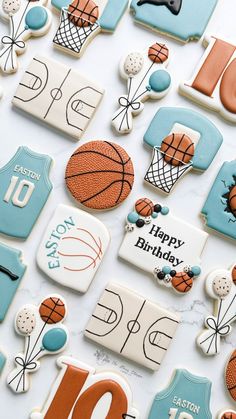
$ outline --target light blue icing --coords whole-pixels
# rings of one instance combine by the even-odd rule
[[[98,22],[103,30],[106,31],[113,32],[116,28],[125,11],[128,6],[129,2],[129,0],[108,0],[108,1]]]
[[[223,141],[222,134],[210,120],[196,111],[179,107],[163,107],[157,112],[144,136],[144,142],[151,147],[160,147],[163,140],[171,131],[175,123],[179,123],[200,133],[201,136],[195,149],[194,156],[192,160],[194,169],[204,171],[210,166]]]
[[[129,213],[127,218],[130,223],[136,223],[136,222],[139,218],[139,214],[138,216],[137,212],[133,211],[134,212]]]
[[[15,249],[7,246],[0,243],[0,321],[3,321],[19,285],[26,269],[26,267],[21,261],[21,251]],[[12,276],[9,275],[12,274]]]
[[[51,2],[52,6],[59,10],[63,9],[61,8],[66,8],[71,2],[71,0],[52,0]]]
[[[217,0],[183,0],[181,9],[178,15],[174,15],[166,6],[159,6],[145,3],[141,6],[137,6],[138,0],[132,0],[131,5],[131,10],[135,15],[135,21],[157,30],[163,33],[167,33],[176,38],[185,42],[191,39],[198,39],[202,36],[217,3]]]
[[[192,416],[193,419],[211,419],[212,417],[210,410],[211,383],[207,378],[195,376],[191,374],[186,370],[181,369],[177,370],[173,379],[168,388],[156,395],[149,415],[147,419],[168,419],[170,409],[177,409],[176,419],[179,419],[181,413],[187,413]]]
[[[28,11],[25,18],[25,22],[28,27],[29,28],[33,30],[37,30],[41,29],[45,26],[47,22],[48,16],[46,9],[40,6],[35,6]]]
[[[191,270],[195,276],[199,276],[201,272],[201,268],[198,266],[195,266],[191,267]]]
[[[1,352],[0,353],[0,375],[2,371],[6,362],[6,358],[4,354]]]
[[[65,330],[61,328],[54,328],[52,329],[47,331],[43,338],[42,342],[43,348],[51,352],[54,352],[60,350],[66,344],[67,338],[67,334]]]
[[[170,75],[167,71],[163,70],[158,70],[153,73],[152,74],[149,79],[149,84],[153,91],[158,92],[163,92],[168,89],[171,83],[171,79]]]
[[[49,172],[52,160],[49,156],[36,153],[27,148],[20,146],[14,156],[0,171],[0,232],[7,235],[19,238],[26,239],[30,233],[42,209],[45,204],[52,189],[52,185],[49,179]],[[25,181],[29,181],[34,189],[27,203],[24,207],[17,206],[13,202],[14,197],[17,196],[17,188]],[[10,184],[13,176],[18,178],[17,182],[7,202],[4,200],[7,192],[10,188]],[[28,188],[24,187],[18,197],[23,200]],[[22,173],[25,170],[31,171],[26,174]],[[15,168],[22,168],[20,172]]]
[[[236,218],[231,212],[227,212],[227,197],[223,197],[228,194],[232,186],[236,185],[236,160],[229,162],[225,162],[221,168],[216,178],[201,212],[206,218],[206,225],[210,228],[215,230],[231,238],[236,239]]]

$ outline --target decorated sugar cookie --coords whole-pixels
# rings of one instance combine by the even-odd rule
[[[226,386],[233,400],[236,401],[236,350],[234,350],[227,364],[225,375]]]
[[[68,339],[68,330],[62,325],[67,313],[67,309],[64,299],[58,295],[48,295],[41,303],[38,307],[33,305],[26,305],[20,309],[15,318],[15,326],[16,332],[25,338],[25,347],[24,352],[18,354],[15,358],[16,368],[7,376],[7,384],[14,392],[19,393],[28,392],[30,385],[29,374],[38,370],[40,366],[39,358],[45,355],[58,353],[65,349]]]
[[[52,0],[52,4],[56,9],[61,11],[60,23],[54,38],[53,41],[54,45],[68,53],[72,54],[78,57],[83,53],[87,46],[98,33],[103,32],[113,33],[116,29],[119,22],[128,6],[129,0]]]
[[[169,346],[175,334],[180,319],[178,315],[159,307],[159,306],[133,291],[111,282],[104,291],[94,311],[85,331],[85,336],[97,343],[102,345],[113,351],[154,371],[158,370]]]
[[[47,275],[58,283],[81,292],[86,292],[106,252],[110,239],[109,233],[104,224],[96,218],[88,213],[72,207],[59,204],[47,228],[40,245],[37,255],[37,262],[39,266]]]
[[[31,419],[55,419],[56,417],[67,418],[71,417],[75,418],[94,419],[112,418],[133,419],[139,419],[139,412],[133,406],[132,393],[128,383],[121,375],[111,371],[100,371],[96,373],[95,369],[71,357],[63,356],[57,359],[57,364],[60,369],[59,375],[51,389],[50,394],[44,406],[40,411],[38,410],[33,411],[30,416]],[[110,397],[106,397],[108,392]]]
[[[222,143],[223,138],[220,132],[211,121],[204,116],[197,112],[189,109],[175,107],[165,107],[159,109],[153,119],[144,136],[144,143],[153,148],[152,160],[145,176],[145,181],[165,193],[170,193],[178,181],[187,173],[192,169],[204,172],[211,164]]]
[[[0,322],[4,320],[9,307],[19,286],[24,274],[26,269],[26,265],[22,261],[22,252],[14,248],[5,245],[0,242]]]
[[[2,351],[1,349],[0,352],[0,376],[2,372],[6,362],[6,356]]]
[[[14,96],[12,103],[19,108],[55,128],[62,131],[78,140],[86,129],[96,110],[104,94],[104,90],[99,87],[95,84],[82,76],[78,72],[63,64],[45,57],[37,56],[32,61],[23,76]]]
[[[18,56],[24,52],[26,48],[26,40],[32,36],[38,37],[43,35],[48,31],[51,24],[51,13],[45,6],[48,0],[27,1],[29,0],[0,0],[0,17],[9,22],[10,28],[10,34],[2,37],[1,41],[2,47],[0,50],[0,69],[5,73],[12,73],[17,71],[18,65]]]
[[[167,388],[156,395],[149,414],[148,419],[212,419],[212,415],[210,409],[211,388],[212,384],[207,378],[194,375],[184,369],[177,369],[171,382]]]
[[[100,210],[106,210],[115,207],[123,202],[128,196],[132,190],[134,179],[134,170],[132,160],[125,150],[119,145],[111,142],[101,141],[91,141],[86,143],[77,149],[70,158],[66,168],[65,179],[67,187],[74,198],[80,203],[89,208]]]
[[[217,112],[228,121],[236,123],[236,101],[234,93],[236,84],[235,72],[236,64],[236,45],[213,36],[208,36],[204,38],[203,45],[206,49],[206,50],[194,75],[190,81],[181,83],[180,88],[181,93],[197,103]]]
[[[0,169],[0,232],[7,235],[23,239],[28,237],[43,208],[46,203],[52,189],[52,185],[49,176],[52,159],[48,156],[34,152],[27,147],[21,146],[9,162],[5,166]]]
[[[220,351],[221,339],[231,333],[233,323],[236,319],[236,267],[234,266],[229,270],[223,269],[219,269],[210,273],[206,280],[206,289],[207,293],[214,301],[214,316],[208,316],[205,320],[205,330],[201,332],[197,339],[197,344],[206,355],[217,355]]]
[[[144,108],[143,102],[149,99],[160,99],[168,93],[171,83],[171,77],[169,73],[166,69],[169,59],[169,50],[166,45],[157,42],[142,52],[134,51],[123,57],[120,64],[120,73],[123,79],[127,80],[127,94],[120,96],[118,102],[120,106],[112,118],[112,125],[119,134],[128,133],[132,130],[133,124],[133,117],[139,114]]]
[[[224,163],[219,171],[210,191],[201,212],[204,218],[207,227],[235,240],[236,238],[236,160]]]
[[[201,272],[200,266],[201,257],[208,235],[204,232],[171,215],[168,208],[154,203],[149,198],[140,198],[135,204],[134,210],[128,214],[127,221],[125,229],[126,233],[122,244],[119,250],[119,256],[139,268],[153,275],[158,284],[173,289],[180,294],[185,294],[191,290],[195,279]]]
[[[200,39],[204,32],[211,16],[217,4],[217,0],[199,0],[195,1],[191,0],[131,0],[131,11],[134,15],[135,22],[136,22],[152,29],[162,34],[168,35],[173,38],[185,43],[192,40]]]
[[[228,409],[228,410],[221,411],[217,417],[219,419],[236,419],[236,411]]]

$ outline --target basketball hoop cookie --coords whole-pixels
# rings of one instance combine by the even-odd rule
[[[109,233],[104,224],[95,217],[84,211],[69,206],[59,205],[56,210],[46,230],[38,250],[37,257],[38,266],[52,279],[60,284],[84,293],[86,292],[105,254],[110,241]]]
[[[153,148],[152,160],[144,179],[151,185],[167,194],[171,192],[179,180],[192,169],[198,171],[202,172],[206,171],[211,164],[223,141],[222,135],[212,122],[199,113],[189,109],[179,108],[163,107],[158,110],[144,136],[144,143]]]
[[[60,24],[53,40],[54,45],[64,51],[77,57],[81,56],[88,45],[92,41],[95,36],[101,32],[113,33],[116,29],[119,22],[128,7],[129,0],[63,0],[52,0],[52,6],[61,12]]]
[[[152,29],[162,34],[168,35],[173,38],[185,43],[192,40],[200,39],[204,32],[211,16],[217,4],[217,0],[200,0],[196,1],[188,0],[131,0],[131,11],[134,16],[135,22]]]
[[[206,36],[203,41],[203,45],[206,49],[194,75],[191,80],[180,84],[180,93],[199,104],[219,113],[224,118],[232,123],[236,123],[236,101],[234,93],[236,84],[235,67],[236,69],[236,46],[235,44],[213,36]]]
[[[158,306],[158,305],[133,291],[115,283],[110,283],[106,287],[90,319],[85,331],[85,336],[95,342],[129,359],[154,371],[158,370],[169,347],[175,334],[180,320],[179,316]]]
[[[30,386],[29,375],[39,369],[40,365],[38,359],[45,355],[54,354],[63,351],[68,341],[68,330],[62,325],[67,313],[67,309],[64,299],[58,295],[50,295],[44,299],[38,307],[33,305],[24,305],[17,314],[15,320],[15,329],[18,334],[25,337],[25,349],[23,353],[19,353],[15,358],[16,368],[7,376],[7,385],[16,393],[28,392]]]
[[[134,179],[134,169],[131,159],[124,149],[119,145],[106,141],[90,141],[77,149],[70,158],[66,169],[65,178],[67,187],[74,198],[83,205],[90,208],[100,210],[106,210],[115,207],[123,202],[128,196],[132,190]]]
[[[232,239],[236,240],[236,160],[224,163],[221,168],[215,180],[206,200],[201,212],[208,228],[216,231]]]
[[[133,116],[135,116],[142,112],[144,106],[143,102],[149,99],[153,99],[157,100],[163,98],[169,91],[171,83],[171,77],[169,73],[166,69],[169,59],[169,50],[165,44],[155,43],[146,50],[142,52],[138,52],[134,51],[123,57],[120,63],[120,73],[122,78],[127,81],[127,94],[120,97],[118,101],[120,108],[117,110],[112,119],[112,126],[120,134],[128,133],[132,130],[133,124]]]
[[[154,204],[149,198],[142,198],[136,201],[134,211],[128,214],[126,228],[125,226],[126,234],[122,244],[119,250],[119,256],[123,259],[143,270],[153,275],[158,284],[173,289],[178,293],[184,295],[192,289],[195,277],[199,276],[201,272],[200,266],[201,257],[208,235],[200,230],[171,215],[167,207],[163,207],[159,204]]]
[[[218,414],[217,419],[236,419],[236,411],[228,409],[229,410],[226,410],[222,411]]]

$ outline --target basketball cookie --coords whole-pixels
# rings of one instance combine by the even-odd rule
[[[193,276],[188,272],[178,272],[180,273],[176,273],[174,277],[172,279],[172,285],[175,289],[177,291],[181,293],[186,293],[190,291],[193,285]]]
[[[20,309],[15,318],[15,329],[17,333],[24,337],[26,342],[24,352],[18,353],[15,358],[16,368],[7,376],[7,385],[16,393],[28,392],[30,385],[30,379],[29,375],[39,369],[40,365],[39,359],[43,356],[49,354],[55,354],[63,351],[67,344],[69,335],[66,327],[62,325],[67,313],[66,304],[63,298],[58,295],[50,295],[43,300],[39,307],[32,305],[26,305]]]
[[[99,11],[98,7],[94,1],[90,0],[74,0],[68,7],[69,17],[70,21],[75,25],[81,27],[86,27],[90,25],[91,25],[97,21],[99,15]]]
[[[236,401],[236,349],[232,354],[226,368],[226,371],[225,375],[226,385],[229,392],[234,401]]]
[[[166,69],[169,59],[169,49],[165,44],[155,43],[145,50],[141,52],[132,52],[122,58],[120,65],[120,74],[127,84],[127,94],[120,96],[118,100],[119,108],[115,113],[112,119],[112,126],[120,134],[128,133],[132,130],[133,124],[133,117],[141,113],[144,107],[144,102],[149,99],[153,99],[157,100],[163,98],[169,91],[171,83],[171,77],[169,73]]]
[[[132,190],[134,179],[134,168],[130,157],[122,147],[114,143],[106,141],[91,141],[78,148],[68,161],[65,176],[66,184],[71,194],[77,201],[85,206],[93,209],[102,210],[110,209],[122,203],[128,196]]]
[[[174,166],[178,166],[183,165],[190,162],[194,155],[194,144],[192,140],[185,134],[181,133],[173,133],[166,137],[163,141],[160,149],[164,156],[164,160]]]
[[[236,411],[235,411],[228,409],[229,410],[225,410],[220,413],[219,414],[217,417],[219,419],[236,419]]]
[[[142,216],[147,217],[152,215],[154,211],[154,205],[152,201],[150,199],[146,198],[140,198],[135,204],[135,208],[136,212]]]

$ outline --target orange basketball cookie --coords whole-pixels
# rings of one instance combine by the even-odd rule
[[[48,324],[53,324],[62,321],[65,316],[65,312],[66,312],[65,306],[62,300],[56,297],[49,297],[42,302],[39,309],[40,316],[43,321]]]
[[[172,279],[172,284],[173,286],[176,290],[177,291],[181,293],[185,293],[189,292],[193,285],[193,278],[189,277],[188,273],[182,272],[178,272],[180,273],[176,273],[176,274]]]
[[[154,211],[154,205],[152,201],[150,199],[146,198],[142,198],[135,202],[135,209],[137,213],[144,217],[146,217],[151,216]]]
[[[229,206],[231,211],[234,216],[236,216],[236,186],[233,186],[229,194]]]
[[[186,134],[178,133],[172,133],[164,139],[161,145],[161,152],[163,152],[165,161],[175,166],[179,166],[190,162],[194,155],[194,144],[190,138]]]
[[[152,62],[153,61],[155,63],[164,63],[169,57],[169,51],[165,44],[155,43],[150,47],[148,52],[148,56]]]
[[[236,349],[232,354],[226,368],[226,385],[229,392],[232,398],[236,401]]]
[[[75,0],[69,5],[68,9],[69,15],[68,15],[71,22],[76,26],[82,27],[86,27],[96,22],[99,16],[99,10],[97,5],[91,0]]]
[[[134,168],[130,157],[122,147],[114,143],[103,141],[91,141],[78,148],[68,161],[65,176],[67,187],[75,199],[82,204],[90,208],[101,210],[113,208],[123,202],[128,196],[132,189],[134,180]]]

